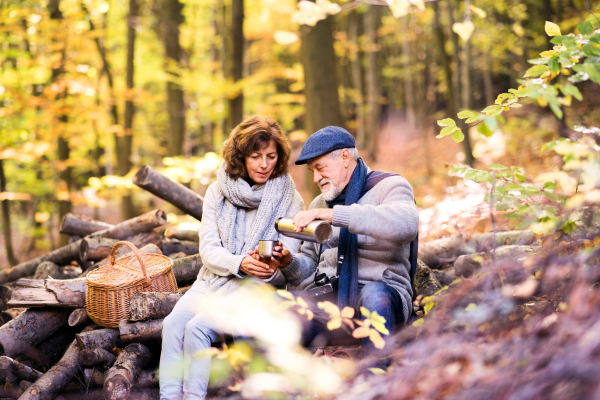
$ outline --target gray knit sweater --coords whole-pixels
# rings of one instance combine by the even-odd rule
[[[393,176],[384,179],[362,197],[358,203],[348,206],[335,205],[333,209],[333,238],[324,246],[319,265],[319,272],[323,272],[330,276],[336,276],[337,264],[337,250],[340,228],[347,227],[351,233],[358,234],[358,274],[359,284],[364,284],[370,281],[384,282],[398,291],[402,299],[405,323],[412,310],[412,289],[410,279],[409,244],[418,234],[418,214],[410,184],[402,176]],[[302,245],[301,252],[294,255],[292,263],[282,270],[290,285],[307,290],[314,286],[314,276],[318,251],[318,244],[306,242]],[[311,204],[309,209],[329,207],[320,194]]]
[[[203,205],[203,216],[199,235],[200,239],[199,250],[203,265],[191,290],[207,293],[211,292],[228,293],[238,287],[243,277],[239,270],[240,264],[247,254],[235,255],[222,246],[216,219],[217,212],[216,208],[219,189],[218,183],[216,182],[209,186],[205,195]],[[303,199],[296,190],[291,204],[286,213],[287,216],[293,216],[304,209]],[[300,244],[299,240],[280,235],[277,239],[282,242],[283,246],[293,252],[297,251]],[[261,280],[277,286],[286,284],[286,279],[279,268],[271,277]],[[250,231],[257,209],[248,209],[246,216],[246,230]]]

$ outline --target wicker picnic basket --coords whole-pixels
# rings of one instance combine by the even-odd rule
[[[120,320],[126,320],[130,318],[129,302],[132,296],[138,292],[173,292],[177,290],[177,284],[172,269],[173,264],[172,260],[161,254],[141,254],[134,245],[126,241],[119,241],[113,246],[110,257],[110,263],[90,272],[87,276],[86,309],[91,319],[99,325],[110,328],[118,328]],[[115,252],[120,245],[126,245],[133,251],[135,255],[124,256],[115,261]]]

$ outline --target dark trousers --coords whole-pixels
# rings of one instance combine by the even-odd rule
[[[361,306],[366,308],[371,312],[375,311],[386,320],[385,326],[391,334],[388,336],[382,335],[386,340],[394,334],[396,330],[396,324],[404,321],[403,314],[402,301],[400,296],[396,290],[382,282],[367,282],[360,290],[357,308],[355,314],[355,318],[361,318],[360,309]],[[318,337],[324,337],[330,340],[332,336],[326,326],[326,321],[315,319],[310,321],[303,317],[302,318],[303,327],[302,338],[304,345],[309,345]],[[296,297],[300,296],[305,300],[313,312],[320,311],[317,306],[317,302],[330,301],[337,305],[337,293],[333,292],[325,295],[314,298],[309,296],[306,291],[294,291],[293,293]],[[376,349],[368,337],[362,339],[362,346],[364,351],[373,353]]]

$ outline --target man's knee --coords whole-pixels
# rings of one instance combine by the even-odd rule
[[[366,308],[370,311],[380,310],[383,308],[388,308],[393,306],[393,302],[390,293],[390,287],[386,284],[382,282],[368,282],[363,288],[361,292],[362,306]]]

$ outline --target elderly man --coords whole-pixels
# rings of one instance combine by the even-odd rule
[[[339,127],[326,127],[311,135],[304,145],[296,165],[307,164],[322,192],[310,205],[309,210],[298,213],[293,220],[297,232],[314,220],[325,220],[334,226],[333,238],[321,248],[316,243],[304,242],[300,253],[287,255],[282,260],[283,273],[289,277],[294,276],[293,284],[305,288],[309,294],[327,292],[318,287],[326,280],[322,273],[335,285],[337,276],[337,303],[341,310],[344,306],[358,307],[363,306],[371,311],[375,311],[386,319],[386,327],[392,335],[396,323],[405,323],[412,312],[411,264],[409,260],[410,244],[418,233],[418,215],[411,186],[404,178],[398,175],[379,171],[371,171],[358,156],[354,138],[345,130]],[[312,299],[319,302],[327,297],[317,296]],[[372,347],[367,338],[363,345],[368,348]]]

